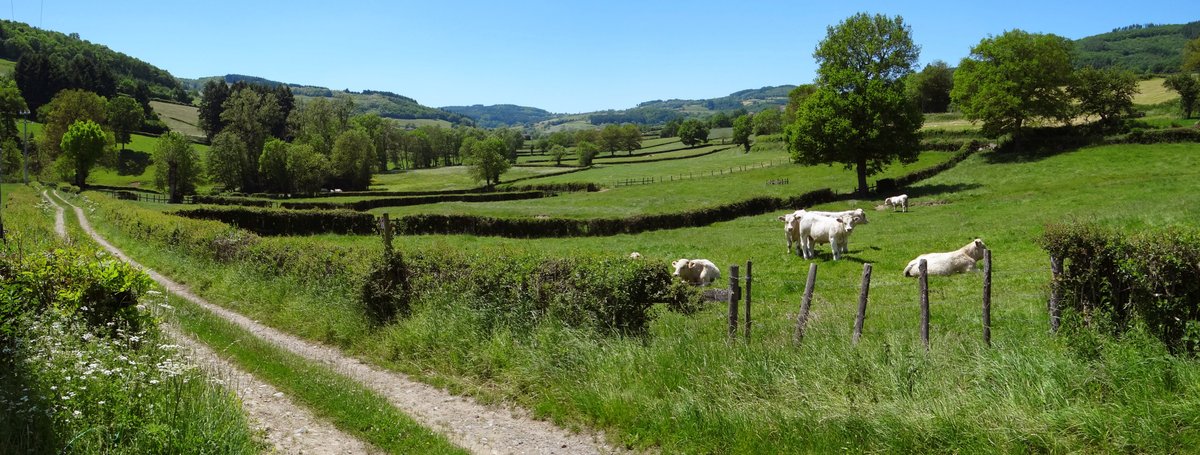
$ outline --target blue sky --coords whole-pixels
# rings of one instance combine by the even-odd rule
[[[980,39],[1013,29],[1056,34],[1074,39],[1137,23],[1184,23],[1200,19],[1200,4],[1193,0],[1095,1],[1014,0],[1002,2],[738,1],[525,1],[341,1],[195,1],[145,0],[113,1],[10,0],[9,19],[60,32],[76,34],[188,78],[238,73],[282,81],[358,91],[365,89],[393,91],[430,106],[477,104],[519,104],[565,113],[627,108],[652,99],[720,97],[741,89],[812,82],[816,66],[811,54],[830,26],[857,12],[899,15],[911,26],[915,42],[921,47],[920,65],[939,59],[955,66]]]

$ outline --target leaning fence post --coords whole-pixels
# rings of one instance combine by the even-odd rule
[[[1060,322],[1061,276],[1063,271],[1062,260],[1054,256],[1051,256],[1051,269],[1052,273],[1051,290],[1051,294],[1048,304],[1048,308],[1050,320],[1051,332],[1056,333],[1059,328]]]
[[[812,262],[810,265],[804,293],[799,315],[793,338],[795,344],[801,343],[806,331],[806,326],[810,312],[812,296],[814,290],[817,267],[817,262]]]
[[[751,312],[752,288],[752,261],[747,261],[745,277],[745,310],[744,335],[747,342],[749,342],[751,335],[751,327],[752,323]]]
[[[855,323],[852,343],[856,346],[861,336],[867,307],[870,280],[872,268],[872,264],[866,263],[863,270],[862,281],[860,292],[858,311]]]
[[[392,237],[392,232],[389,214],[384,213],[380,221],[381,232],[384,245],[384,251],[385,257],[391,257],[393,252]]]
[[[928,285],[927,262],[925,259],[921,259],[918,266],[919,274],[920,302],[920,326],[921,340],[927,352],[929,349],[929,320],[930,314],[928,296]]]
[[[730,289],[729,302],[728,325],[728,335],[731,341],[736,339],[738,312],[738,306],[740,298],[740,290],[738,278],[738,265],[730,265]]]
[[[991,347],[991,301],[992,279],[992,254],[990,249],[984,249],[984,274],[983,293],[982,312],[983,338],[986,346]]]

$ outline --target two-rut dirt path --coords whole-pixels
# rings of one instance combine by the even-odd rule
[[[406,375],[376,368],[333,348],[315,344],[258,323],[223,307],[212,304],[198,297],[187,288],[134,261],[94,231],[81,208],[72,205],[81,226],[95,241],[116,256],[143,270],[166,289],[238,325],[259,337],[310,360],[325,364],[386,397],[392,404],[424,425],[447,436],[451,441],[473,453],[594,454],[624,452],[605,443],[602,434],[575,434],[547,422],[533,419],[526,410],[500,408],[480,404],[468,397],[461,397],[410,379]]]
[[[178,344],[185,347],[190,360],[237,394],[256,431],[261,431],[266,441],[278,453],[347,454],[370,453],[383,453],[379,450],[339,430],[327,422],[313,415],[307,408],[298,405],[277,389],[229,363],[207,346],[184,334],[176,326],[166,325],[163,330]],[[55,232],[62,238],[67,238],[63,207],[58,204],[43,191],[43,198],[55,208]],[[80,208],[75,207],[75,213],[81,224],[97,242],[104,242],[90,228]],[[112,250],[111,246],[105,242],[101,244]]]

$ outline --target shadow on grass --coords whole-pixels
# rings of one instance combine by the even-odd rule
[[[932,196],[955,193],[971,190],[983,187],[983,185],[976,183],[956,183],[952,184],[923,184],[910,187],[905,190],[910,199],[921,198],[926,198]]]

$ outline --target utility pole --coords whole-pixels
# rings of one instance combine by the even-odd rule
[[[28,116],[31,112],[24,108],[20,113],[23,117],[23,130],[24,128],[22,144],[22,160],[23,182],[26,186],[29,183],[27,166],[28,158],[28,143],[29,139],[28,132]]]

